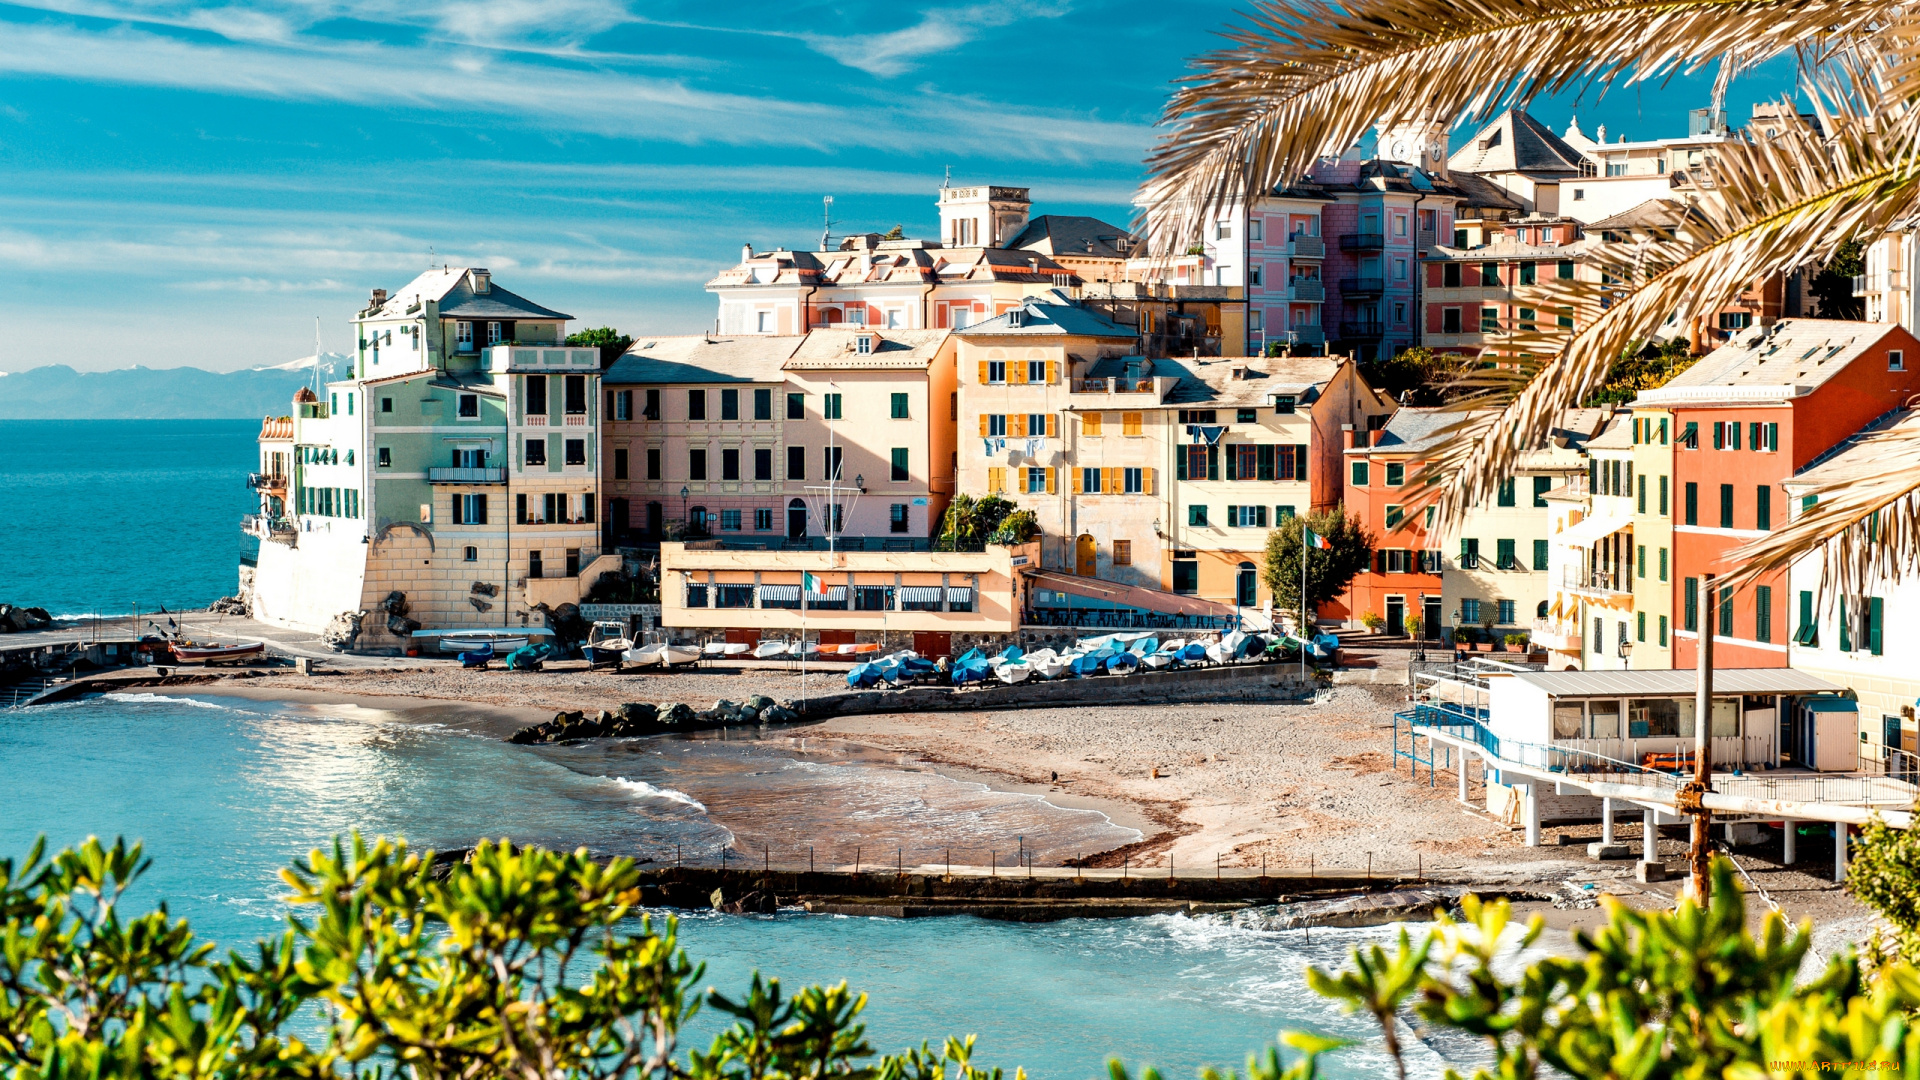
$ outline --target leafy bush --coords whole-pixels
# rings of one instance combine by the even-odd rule
[[[942,520],[940,531],[933,546],[939,551],[981,551],[1009,517],[1016,512],[1016,504],[997,495],[989,495],[978,499],[964,494],[957,495],[949,505]]]
[[[999,545],[1017,545],[1029,542],[1039,533],[1039,527],[1035,513],[1030,510],[1017,510],[1006,516],[987,539],[987,543]]]
[[[1378,613],[1371,611],[1366,611],[1360,617],[1360,621],[1363,627],[1376,632],[1385,625],[1385,621]]]
[[[1511,646],[1525,646],[1529,644],[1531,639],[1529,634],[1525,633],[1509,633],[1504,636],[1504,644]]]
[[[1452,633],[1452,639],[1457,644],[1470,644],[1474,642],[1477,636],[1475,632],[1465,627],[1456,627]]]

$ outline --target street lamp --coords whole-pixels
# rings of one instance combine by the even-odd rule
[[[1632,643],[1624,637],[1618,641],[1618,654],[1623,662],[1623,670],[1627,669],[1629,659],[1632,648]]]
[[[690,524],[687,519],[687,503],[690,493],[689,488],[683,485],[680,493],[683,503],[683,513],[682,517],[683,529],[683,533],[687,530]]]
[[[855,481],[856,489],[863,495],[866,491],[863,474],[857,474]]]

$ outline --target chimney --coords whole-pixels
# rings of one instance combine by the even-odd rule
[[[741,255],[741,260],[743,263],[751,260],[754,256],[754,250],[751,242],[743,244]]]
[[[1344,449],[1364,448],[1366,444],[1364,438],[1364,432],[1356,430],[1355,425],[1351,424],[1341,424]]]
[[[1249,367],[1243,365],[1232,368],[1232,377],[1234,380],[1245,381],[1251,377],[1251,371]]]
[[[382,307],[388,298],[388,290],[381,288],[375,288],[371,290],[371,307],[376,309]]]

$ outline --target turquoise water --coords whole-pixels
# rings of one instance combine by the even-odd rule
[[[878,833],[924,848],[991,840],[1003,826],[1041,850],[1133,836],[1098,817],[912,770],[797,762],[781,743],[692,746],[682,740],[640,740],[616,779],[577,770],[581,762],[501,743],[472,729],[455,706],[396,714],[358,708],[132,694],[0,714],[0,852],[23,853],[38,833],[66,845],[93,834],[143,839],[154,861],[140,898],[164,898],[204,936],[229,944],[276,931],[285,916],[276,869],[347,829],[404,834],[417,845],[453,848],[490,835],[653,858],[670,857],[671,845],[708,854],[762,832],[754,817],[770,802],[787,806],[793,838],[823,836],[863,812]],[[1171,1077],[1191,1076],[1200,1065],[1230,1066],[1285,1025],[1365,1037],[1368,1028],[1305,991],[1299,974],[1305,961],[1337,964],[1352,943],[1382,931],[1317,931],[1312,938],[1247,930],[1222,920],[1173,917],[1022,925],[963,919],[897,921],[826,916],[726,917],[700,913],[683,917],[684,942],[718,988],[738,989],[755,968],[794,984],[846,980],[873,995],[868,1015],[874,1045],[891,1051],[949,1034],[978,1033],[982,1062],[1025,1067],[1036,1080],[1084,1080],[1103,1075],[1107,1055],[1157,1064]],[[1380,1076],[1386,1067],[1375,1050],[1345,1055],[1335,1075]]]
[[[257,497],[245,487],[246,475],[256,467],[258,420],[153,421],[0,421],[0,554],[0,602],[42,607],[57,615],[126,612],[136,604],[144,611],[198,607],[236,591],[238,558],[254,548],[237,530],[239,516],[256,508]]]

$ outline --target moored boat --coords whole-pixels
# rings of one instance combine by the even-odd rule
[[[661,662],[669,666],[686,663],[692,663],[698,661],[703,653],[696,646],[668,644],[662,647],[661,656]]]
[[[627,637],[624,624],[614,621],[596,621],[590,630],[585,647],[589,661],[594,665],[619,664],[633,644]]]
[[[262,654],[265,649],[265,642],[224,644],[216,643],[197,644],[176,642],[172,644],[171,650],[177,660],[183,662],[201,662],[210,663],[226,660],[247,658]]]
[[[522,632],[477,630],[469,631],[448,632],[439,636],[439,651],[449,653],[477,651],[490,644],[496,654],[508,654],[527,646],[532,639],[532,635]]]
[[[623,660],[628,664],[636,666],[651,666],[661,663],[664,643],[656,642],[635,647],[628,650],[623,654]]]
[[[788,656],[791,646],[790,642],[778,640],[764,640],[752,649],[752,656],[757,659],[776,659]]]

